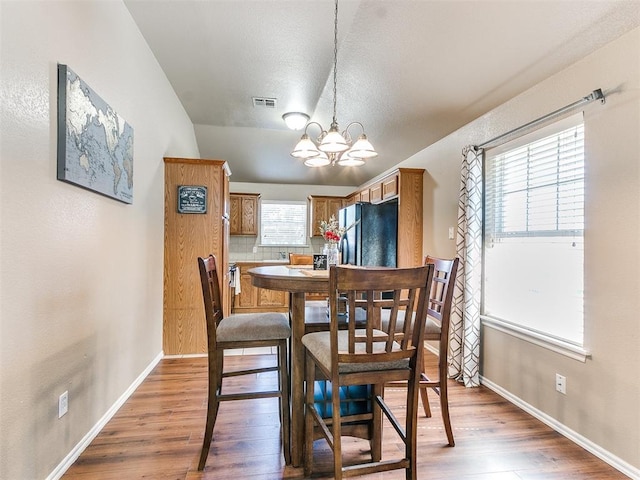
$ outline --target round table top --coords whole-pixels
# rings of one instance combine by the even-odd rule
[[[272,290],[287,291],[294,293],[324,293],[328,292],[328,286],[329,282],[327,270],[315,270],[303,265],[272,265],[252,268],[247,271],[252,277],[252,284],[258,287]]]

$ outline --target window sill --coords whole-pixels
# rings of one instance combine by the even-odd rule
[[[579,346],[538,333],[532,331],[498,319],[486,316],[481,316],[482,324],[485,326],[510,335],[520,339],[584,363],[591,356],[590,352]]]

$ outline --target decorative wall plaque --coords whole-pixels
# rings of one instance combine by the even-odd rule
[[[178,213],[189,214],[205,214],[207,211],[207,186],[178,186]]]

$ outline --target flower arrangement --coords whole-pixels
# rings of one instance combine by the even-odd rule
[[[333,214],[328,221],[324,221],[324,220],[320,222],[320,229],[323,237],[327,242],[331,243],[335,243],[339,242],[341,238],[344,234],[346,230],[345,228],[339,226],[338,221]]]

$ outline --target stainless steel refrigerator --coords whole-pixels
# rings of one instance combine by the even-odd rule
[[[344,208],[339,211],[339,225],[348,229],[340,242],[341,258],[342,263],[363,266],[382,266],[397,267],[397,225],[398,205],[396,200],[379,204],[357,203]]]

